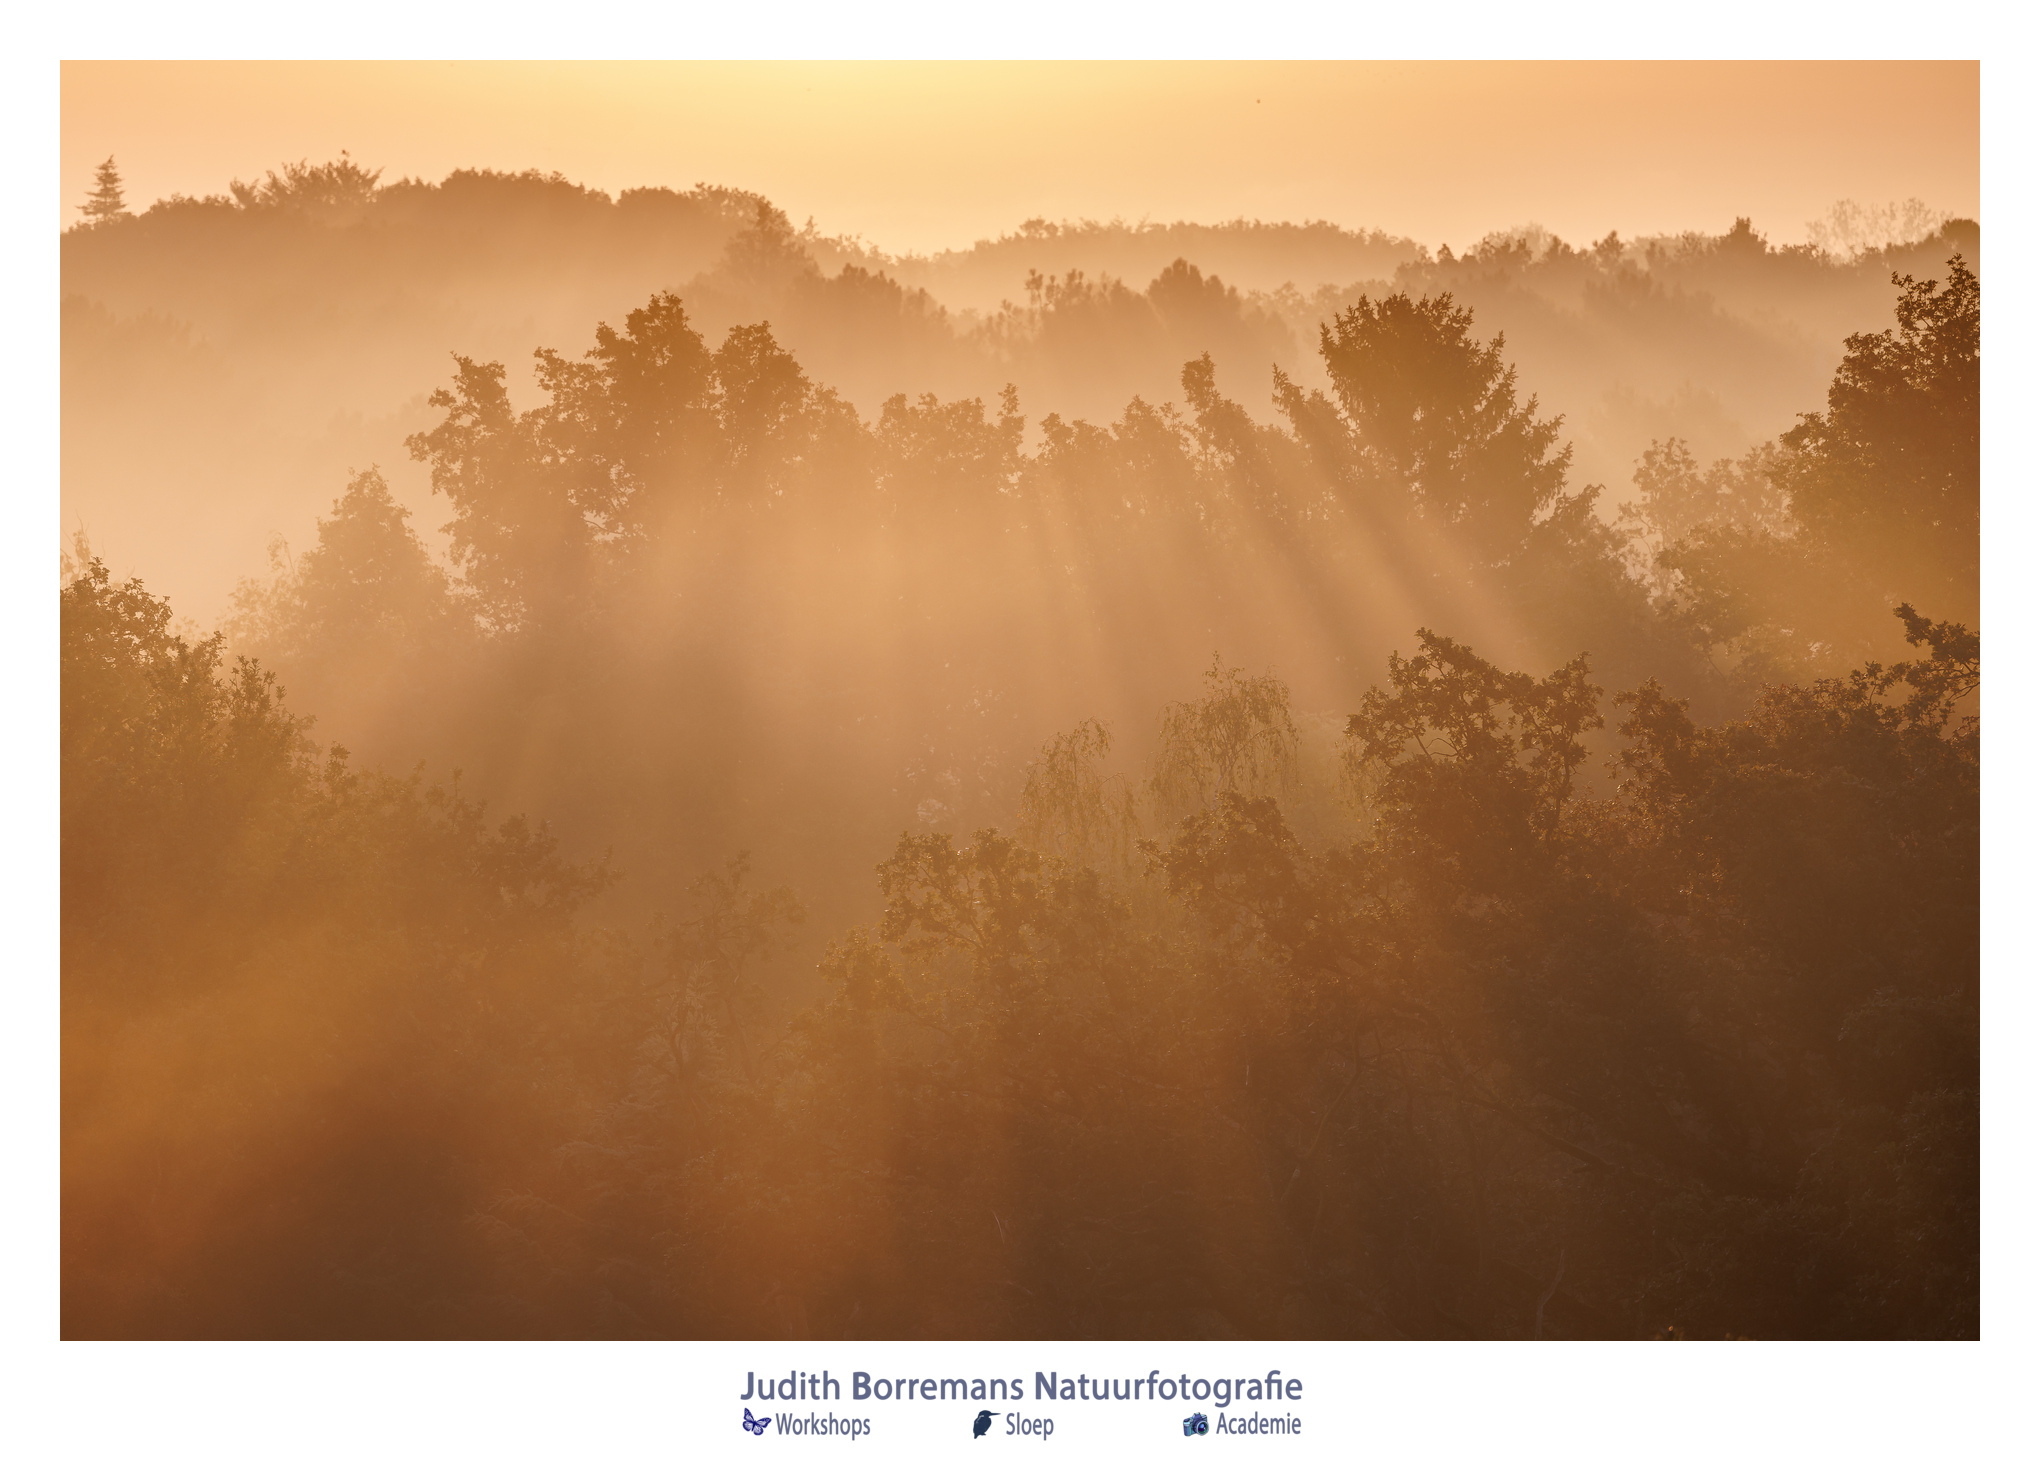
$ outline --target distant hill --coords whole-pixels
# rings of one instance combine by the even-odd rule
[[[906,285],[926,289],[953,308],[994,312],[1032,271],[1056,277],[1073,269],[1135,283],[1152,279],[1176,259],[1186,259],[1244,291],[1273,292],[1288,284],[1307,291],[1320,284],[1390,278],[1402,264],[1429,259],[1429,250],[1413,241],[1378,231],[1350,230],[1324,220],[1298,224],[1239,220],[1213,225],[1187,223],[1055,222],[1033,218],[1007,235],[927,256],[893,256],[849,242],[817,241],[816,257],[828,266],[840,260],[885,272]]]

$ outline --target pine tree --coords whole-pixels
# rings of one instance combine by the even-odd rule
[[[113,157],[109,156],[96,170],[97,186],[88,197],[87,202],[79,207],[88,222],[96,223],[127,215],[121,179]]]

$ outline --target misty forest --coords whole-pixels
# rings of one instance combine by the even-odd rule
[[[1352,1338],[1359,1337],[1972,1337],[1978,1333],[1979,226],[1840,206],[1809,246],[1775,247],[1746,219],[1718,234],[1570,243],[1528,226],[1459,252],[1333,225],[1046,223],[938,256],[887,256],[734,189],[595,191],[539,173],[389,182],[346,158],[130,210],[113,159],[62,245],[62,1322],[66,1337]]]

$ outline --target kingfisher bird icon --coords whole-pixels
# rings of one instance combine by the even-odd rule
[[[973,1424],[973,1439],[980,1438],[987,1432],[992,1420],[992,1413],[988,1409],[979,1411]]]

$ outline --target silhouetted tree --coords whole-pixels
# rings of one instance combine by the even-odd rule
[[[1561,420],[1537,418],[1537,398],[1517,403],[1516,371],[1503,361],[1501,336],[1483,345],[1471,336],[1472,313],[1444,294],[1414,300],[1399,292],[1377,301],[1364,297],[1321,328],[1321,351],[1335,391],[1361,442],[1385,458],[1428,514],[1464,532],[1475,549],[1489,560],[1502,561],[1519,542],[1533,517],[1548,508],[1562,491],[1572,451],[1557,444]]]
[[[1779,441],[1789,453],[1781,474],[1795,514],[1825,545],[1885,577],[1903,579],[1965,608],[1973,606],[1979,540],[1980,290],[1974,273],[1959,254],[1949,260],[1947,284],[1893,274],[1892,283],[1901,289],[1895,329],[1852,335],[1828,393],[1827,412],[1807,415]]]
[[[1831,387],[1827,412],[1806,415],[1773,446],[1754,450],[1730,476],[1718,465],[1708,478],[1736,494],[1657,552],[1666,607],[1700,642],[1727,657],[1748,689],[1770,678],[1798,678],[1859,662],[1889,638],[1888,609],[1902,597],[1927,594],[1968,618],[1977,607],[1979,522],[1978,399],[1980,298],[1977,280],[1959,255],[1951,259],[1948,286],[1896,276],[1898,327],[1881,333],[1852,335]],[[1639,471],[1639,485],[1662,479],[1671,466],[1652,458]]]
[[[126,216],[128,212],[124,201],[123,184],[113,156],[109,155],[95,170],[95,187],[87,197],[86,202],[78,207],[85,217],[87,223],[95,224]]]

